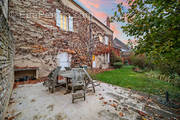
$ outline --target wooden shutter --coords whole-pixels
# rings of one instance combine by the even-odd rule
[[[67,16],[64,15],[64,27],[63,25],[65,31],[66,29],[67,31]]]
[[[61,26],[60,15],[60,13],[61,15],[60,10],[56,9],[56,24],[59,28]]]
[[[60,28],[63,29],[63,16],[64,15],[60,14],[60,25],[61,23]]]
[[[71,16],[69,16],[69,31],[73,31],[73,17]]]

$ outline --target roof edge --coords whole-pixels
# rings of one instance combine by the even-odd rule
[[[89,12],[82,7],[76,2],[73,0],[68,0],[72,2],[78,7],[86,13],[87,13],[100,23],[102,25],[112,32],[113,33],[115,32],[111,30],[110,27],[107,26],[101,22],[98,18],[94,16]]]

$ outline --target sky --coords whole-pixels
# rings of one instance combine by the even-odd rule
[[[103,23],[106,24],[106,18],[109,16],[113,16],[114,12],[117,7],[118,2],[119,3],[124,3],[122,4],[126,7],[128,7],[128,5],[126,1],[127,0],[73,0],[76,2],[81,6],[88,11],[97,18]],[[121,23],[113,22],[115,23],[111,23],[111,30],[115,31],[114,32],[114,37],[116,37],[123,42],[126,43],[128,42],[128,39],[132,39],[132,37],[126,37],[128,36],[124,33],[123,32],[121,28],[122,23]]]

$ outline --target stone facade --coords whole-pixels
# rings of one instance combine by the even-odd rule
[[[51,70],[57,66],[57,55],[62,52],[67,52],[72,55],[71,66],[85,65],[92,66],[92,55],[99,55],[104,54],[110,52],[111,42],[113,38],[113,32],[106,26],[99,22],[96,18],[92,16],[86,11],[76,4],[71,0],[30,0],[26,1],[18,0],[11,0],[9,4],[10,5],[9,10],[11,30],[15,39],[15,49],[16,47],[15,56],[15,66],[22,67],[39,67],[39,76],[41,77],[46,76]],[[74,31],[65,31],[56,26],[56,9],[60,10],[62,14],[69,15],[73,17],[73,25]],[[109,40],[109,44],[107,45],[99,41],[99,33],[103,36],[108,36]],[[106,66],[108,67],[108,62]]]
[[[9,29],[8,22],[8,13],[7,15],[8,7],[8,2],[9,1],[5,0],[3,2],[3,4],[1,0],[0,3],[0,120],[2,120],[4,119],[4,115],[6,111],[6,109],[8,105],[9,99],[12,91],[14,80],[13,65],[14,47],[13,39],[11,33]]]

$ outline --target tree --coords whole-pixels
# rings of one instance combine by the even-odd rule
[[[138,44],[135,48],[134,50],[136,54],[146,54],[146,56],[152,59],[154,63],[158,65],[162,65],[164,64],[168,66],[170,71],[173,72],[179,67],[180,63],[180,1],[178,0],[129,0],[127,1],[129,5],[128,7],[124,7],[121,3],[117,5],[117,9],[114,13],[114,15],[111,20],[124,23],[126,24],[122,26],[123,31],[128,35],[130,36],[134,36],[138,40]]]

